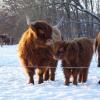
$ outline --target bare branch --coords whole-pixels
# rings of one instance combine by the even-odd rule
[[[62,24],[64,20],[64,16],[62,16],[62,17],[58,23],[56,23],[58,24],[54,26],[59,28]]]
[[[76,5],[72,4],[69,5],[71,5],[75,7],[75,8],[79,10],[87,13],[92,16],[98,21],[100,22],[100,18],[94,13],[89,11],[82,6],[79,2],[79,1],[76,0],[74,1]],[[79,7],[80,7],[80,8],[79,9]]]

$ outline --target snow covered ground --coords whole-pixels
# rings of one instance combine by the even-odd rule
[[[20,66],[17,55],[17,45],[13,45],[15,46],[6,46],[0,47],[0,100],[100,100],[100,85],[96,83],[99,81],[100,77],[100,68],[97,67],[97,57],[95,54],[94,56],[91,63],[89,73],[88,79],[87,83],[83,84],[78,84],[78,86],[75,86],[71,84],[70,86],[65,86],[64,83],[64,77],[59,63],[57,68],[56,75],[56,81],[53,82],[51,81],[44,82],[43,84],[37,84],[37,79],[35,75],[35,85],[31,85],[27,84],[27,79],[24,73],[23,72],[22,68]]]

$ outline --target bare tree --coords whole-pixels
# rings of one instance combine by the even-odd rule
[[[95,37],[96,33],[99,31],[100,25],[100,20],[99,16],[100,10],[99,6],[100,2],[99,0],[96,1],[98,2],[93,2],[93,0],[3,0],[5,5],[3,8],[4,10],[5,8],[7,12],[8,10],[8,15],[12,16],[16,16],[17,20],[16,29],[16,34],[18,34],[18,38],[20,37],[22,33],[25,29],[27,26],[26,21],[26,17],[24,16],[28,15],[31,21],[33,21],[37,19],[44,19],[48,21],[51,25],[55,25],[58,23],[62,16],[64,16],[64,20],[61,26],[60,25],[60,29],[62,33],[62,34],[66,36],[66,38],[71,38],[83,36],[83,35],[91,37]],[[94,3],[96,3],[96,7],[95,8]],[[97,11],[98,12],[94,13],[96,9]]]

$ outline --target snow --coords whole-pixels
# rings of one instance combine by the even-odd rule
[[[27,84],[27,78],[24,73],[19,63],[19,60],[17,56],[17,45],[12,45],[14,46],[6,46],[0,47],[0,100],[100,100],[100,86],[98,83],[98,82],[100,78],[100,68],[97,67],[97,56],[98,55],[94,54],[90,67],[89,71],[88,80],[85,84],[81,84],[81,83],[76,86],[72,84],[69,85],[71,86],[65,86],[64,83],[64,78],[61,67],[60,66],[60,61],[58,64],[56,74],[56,79],[53,83],[53,81],[46,81],[42,84],[37,84],[37,79],[35,75],[35,85]]]

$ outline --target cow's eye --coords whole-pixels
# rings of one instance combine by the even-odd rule
[[[39,30],[39,33],[44,34],[46,33],[42,30]]]

